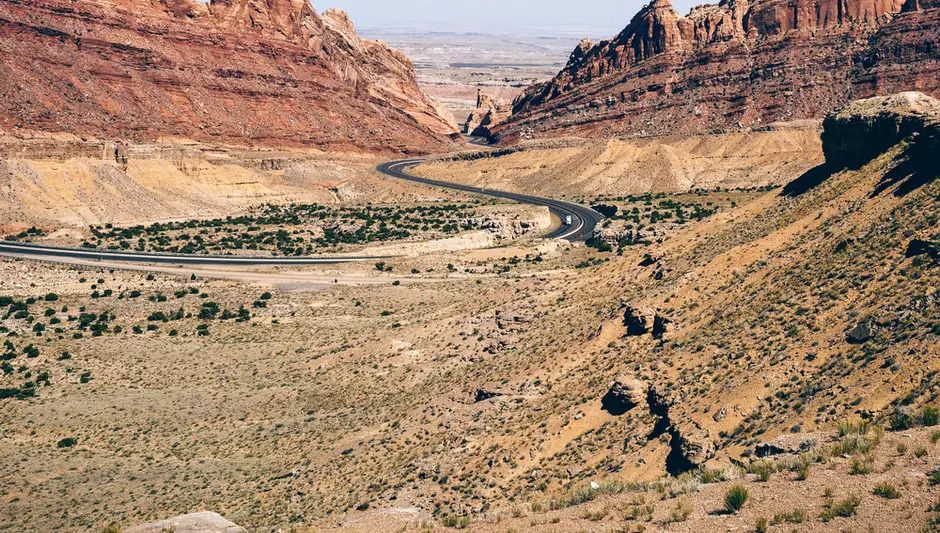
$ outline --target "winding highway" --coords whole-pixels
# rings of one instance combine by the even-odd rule
[[[387,162],[377,167],[378,171],[389,176],[417,183],[499,198],[512,200],[520,203],[547,207],[563,221],[570,216],[572,221],[570,225],[563,224],[554,231],[543,237],[548,238],[563,239],[572,242],[582,242],[591,238],[596,227],[604,220],[604,216],[590,208],[576,203],[522,194],[501,191],[472,186],[439,181],[416,176],[408,172],[409,168],[426,161],[421,158]]]
[[[0,257],[7,257],[69,263],[74,261],[115,262],[172,265],[265,266],[292,266],[325,265],[388,259],[388,256],[306,256],[302,257],[199,255],[169,254],[58,247],[22,243],[0,240]],[[595,228],[604,218],[601,214],[587,207],[575,203],[433,180],[412,175],[408,172],[409,168],[424,161],[424,159],[408,159],[388,162],[377,167],[378,171],[390,177],[433,186],[516,201],[522,203],[547,207],[563,221],[561,226],[543,237],[579,242],[589,239],[593,234]],[[563,223],[570,216],[571,224]]]

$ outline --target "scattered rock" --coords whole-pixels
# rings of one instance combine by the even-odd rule
[[[720,409],[713,414],[712,418],[715,422],[719,422],[727,417],[728,410],[726,406],[722,406]]]
[[[664,334],[668,332],[671,321],[658,313],[657,311],[650,308],[626,306],[624,313],[623,323],[627,329],[626,336],[639,336],[650,334],[656,339],[662,339]]]
[[[759,458],[763,458],[781,455],[796,455],[807,451],[814,447],[818,441],[818,436],[814,435],[811,436],[799,434],[789,434],[778,437],[772,441],[762,443],[756,446],[753,453]]]
[[[657,258],[648,253],[644,257],[644,258],[639,264],[640,267],[647,267],[655,265],[659,262],[659,258]]]
[[[636,407],[646,403],[649,389],[648,385],[644,382],[633,377],[627,376],[622,376],[615,380],[610,389],[602,399],[602,409],[615,416],[619,416]]]
[[[486,390],[487,389],[480,388],[475,391],[474,396],[474,402],[477,403],[489,400],[490,399],[503,396],[503,394],[498,392]]]
[[[851,344],[863,344],[871,340],[873,333],[871,327],[868,323],[859,323],[846,333],[847,341]]]

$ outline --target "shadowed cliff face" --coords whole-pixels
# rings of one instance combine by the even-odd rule
[[[0,132],[44,131],[148,141],[163,137],[179,137],[254,145],[304,145],[326,149],[414,152],[435,151],[447,146],[456,127],[417,86],[413,65],[405,56],[378,42],[360,40],[345,13],[331,10],[320,17],[306,0],[212,0],[208,5],[189,0],[0,0],[0,44],[6,53],[0,68]]]
[[[617,37],[594,45],[587,40],[578,45],[565,68],[550,82],[532,87],[514,103],[514,118],[494,132],[503,141],[540,136],[614,134],[655,134],[732,129],[759,126],[774,121],[818,118],[853,99],[882,93],[916,89],[931,94],[940,93],[940,65],[936,55],[940,17],[935,0],[726,0],[719,4],[696,7],[685,18],[674,11],[670,0],[655,0],[643,8]]]

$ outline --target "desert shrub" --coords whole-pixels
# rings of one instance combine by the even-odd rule
[[[795,470],[797,480],[802,481],[806,480],[808,478],[811,465],[808,460],[802,460],[797,466]]]
[[[915,424],[913,418],[906,410],[898,408],[894,410],[889,417],[889,428],[893,431],[901,431],[909,429]]]
[[[582,518],[591,521],[600,521],[607,517],[609,513],[608,509],[605,507],[597,509],[587,510],[582,514]]]
[[[730,513],[735,513],[741,509],[748,500],[750,495],[748,489],[740,485],[735,485],[726,493],[724,498],[725,510]]]
[[[57,442],[57,448],[70,448],[75,446],[78,442],[76,438],[71,437],[67,437],[62,439]]]
[[[684,522],[688,519],[692,511],[691,507],[685,500],[678,500],[670,513],[669,522],[674,523]]]
[[[774,470],[773,464],[768,461],[759,461],[751,464],[749,467],[749,473],[755,474],[760,482],[767,482]]]
[[[806,512],[802,509],[795,509],[791,511],[776,514],[772,520],[772,524],[777,525],[785,523],[803,523],[806,519]]]
[[[929,485],[933,486],[940,485],[940,468],[937,468],[928,473],[928,481]]]
[[[873,472],[874,468],[874,462],[871,456],[866,455],[862,457],[853,459],[849,473],[852,475],[867,475]]]
[[[758,518],[756,524],[755,529],[756,533],[767,533],[769,529],[768,522],[766,518]]]
[[[935,445],[939,442],[940,442],[940,430],[936,430],[931,433],[929,437],[930,442]]]
[[[464,529],[468,527],[470,523],[470,516],[448,516],[443,518],[442,519],[442,525],[447,528]]]
[[[855,515],[862,499],[857,495],[852,495],[837,503],[831,501],[827,502],[825,510],[821,513],[820,518],[827,522],[837,517],[842,517],[847,518]]]
[[[930,427],[937,426],[940,421],[940,410],[934,407],[925,407],[921,414],[921,420],[924,426]]]
[[[893,486],[886,482],[882,482],[884,483],[880,483],[873,488],[873,494],[880,496],[886,499],[900,499],[900,492]]]

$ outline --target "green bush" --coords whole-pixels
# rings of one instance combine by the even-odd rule
[[[766,518],[759,518],[756,523],[755,529],[756,533],[766,533],[769,531],[769,527],[768,522]]]
[[[901,431],[909,429],[913,426],[913,419],[909,413],[901,409],[897,409],[889,416],[889,426],[892,431]]]
[[[767,482],[774,470],[773,464],[768,461],[761,461],[750,464],[749,472],[757,476],[758,481],[763,482]]]
[[[70,448],[75,446],[78,442],[76,438],[71,437],[67,437],[62,439],[57,442],[57,448]]]
[[[788,512],[775,514],[771,524],[777,525],[785,523],[803,523],[806,519],[806,512],[802,509],[795,509]]]
[[[937,426],[940,421],[940,410],[934,407],[925,407],[922,412],[921,416],[923,425],[929,427]]]
[[[470,524],[470,520],[469,516],[447,516],[442,519],[442,525],[448,528],[463,529],[467,528]]]
[[[852,495],[837,503],[831,502],[827,502],[826,509],[821,513],[820,518],[827,522],[837,517],[842,517],[847,518],[855,515],[862,499],[856,495]]]
[[[886,482],[884,482],[875,486],[873,490],[873,494],[880,496],[886,499],[899,499],[901,496],[899,491],[893,486]]]
[[[749,499],[749,490],[742,486],[736,485],[729,489],[724,498],[725,510],[730,513],[735,513],[739,511]]]

